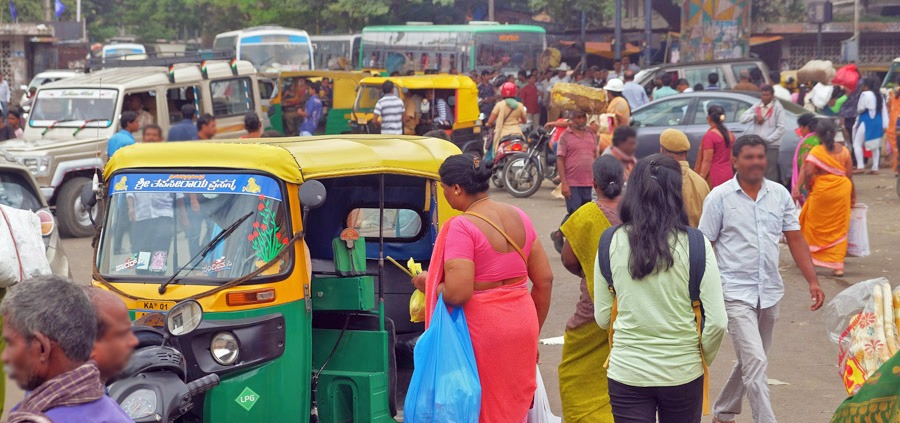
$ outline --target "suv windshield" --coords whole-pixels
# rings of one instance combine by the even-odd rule
[[[29,125],[33,127],[46,127],[58,122],[58,126],[81,126],[86,120],[90,120],[88,127],[108,127],[112,124],[115,114],[118,92],[114,89],[90,89],[72,88],[70,89],[45,89],[38,92],[32,113],[29,117]]]
[[[250,214],[234,231],[213,247],[205,257],[196,259],[178,275],[180,279],[198,280],[219,283],[249,274],[278,255],[291,237],[292,232],[285,220],[286,212],[279,182],[266,176],[247,174],[132,174],[117,174],[110,182],[108,214],[98,254],[98,268],[101,274],[114,278],[139,277],[163,281],[184,265],[218,234],[243,217]],[[273,275],[287,269],[290,261],[286,259],[272,269]]]

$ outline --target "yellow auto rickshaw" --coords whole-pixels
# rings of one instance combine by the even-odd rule
[[[285,115],[284,98],[286,91],[290,90],[295,79],[306,79],[312,82],[321,82],[323,78],[330,80],[332,84],[332,89],[330,93],[322,91],[319,95],[326,109],[326,113],[317,133],[328,134],[348,134],[351,130],[349,123],[359,82],[370,74],[356,71],[334,71],[312,70],[310,71],[300,71],[282,72],[271,77],[275,85],[276,91],[268,104],[268,112],[271,128],[287,136],[292,136],[297,134],[285,134]],[[304,107],[301,103],[291,107]],[[288,113],[295,113],[295,108]]]
[[[396,94],[403,100],[406,108],[405,113],[414,115],[419,124],[406,125],[404,133],[408,135],[423,135],[434,130],[444,131],[449,139],[463,151],[482,153],[483,143],[481,128],[482,124],[478,102],[478,91],[476,83],[468,76],[440,74],[396,77],[369,77],[360,81],[358,93],[353,108],[351,126],[354,133],[379,133],[379,129],[373,124],[374,109],[377,102],[383,95],[382,87],[385,81],[393,82]],[[447,119],[439,119],[436,101],[445,101],[449,107]]]
[[[411,259],[427,266],[440,225],[455,214],[438,189],[438,169],[445,158],[461,151],[448,141],[432,138],[377,135],[347,135],[205,142],[140,144],[120,149],[108,164],[97,189],[106,217],[98,231],[93,274],[94,285],[117,293],[125,301],[138,328],[165,324],[168,333],[140,344],[134,355],[150,362],[130,365],[117,383],[138,379],[146,385],[165,374],[199,384],[215,378],[217,385],[203,395],[189,397],[196,403],[181,421],[212,422],[394,422],[398,399],[396,349],[424,330],[423,324],[410,322],[409,301],[413,290],[407,274],[384,261],[388,256],[404,263]],[[166,390],[152,387],[124,392],[123,407],[136,422],[156,421],[166,403]],[[203,320],[179,307],[194,299],[202,310]],[[162,341],[168,352],[148,358],[141,348],[158,347]],[[125,233],[121,251],[113,249],[113,238]],[[179,310],[175,316],[163,316],[174,307]],[[81,197],[90,206],[90,190]]]

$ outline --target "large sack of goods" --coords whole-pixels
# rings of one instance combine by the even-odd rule
[[[605,112],[607,107],[607,101],[606,94],[603,90],[573,83],[556,83],[551,90],[551,106],[559,109],[572,111],[579,110],[587,114],[600,114]]]
[[[875,371],[894,356],[900,348],[900,335],[897,330],[900,325],[900,287],[893,290],[885,277],[858,283],[847,288],[832,299],[825,308],[826,329],[830,339],[837,344],[839,349],[838,370],[845,387],[850,395],[855,394]]]
[[[811,60],[805,64],[802,68],[797,71],[797,76],[800,83],[815,83],[830,84],[832,80],[836,75],[836,71],[831,61],[823,60]]]
[[[37,215],[30,211],[0,205],[0,238],[0,288],[7,288],[23,280],[38,276],[52,274],[42,239],[40,221]]]

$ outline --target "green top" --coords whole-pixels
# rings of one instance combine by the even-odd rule
[[[618,314],[614,324],[614,335],[608,371],[608,378],[627,385],[639,387],[676,386],[688,383],[703,375],[696,325],[688,288],[689,270],[688,237],[684,231],[678,234],[673,253],[674,264],[671,268],[636,281],[631,278],[628,268],[630,248],[626,231],[621,229],[614,235],[611,246],[611,268],[618,300]],[[705,325],[703,330],[702,345],[707,364],[711,364],[716,356],[725,333],[727,322],[720,276],[714,251],[709,241],[705,239],[706,265],[704,276],[701,282],[700,296],[705,313]],[[595,319],[603,330],[609,327],[613,297],[595,259]]]
[[[813,135],[805,139],[800,146],[798,152],[797,157],[797,161],[796,165],[798,170],[802,168],[803,163],[804,159],[804,155],[806,155],[816,146],[820,144],[820,141],[818,135]]]
[[[847,95],[842,95],[842,96],[835,100],[835,104],[833,107],[825,106],[831,109],[832,113],[837,114],[838,114],[842,106],[848,99]]]

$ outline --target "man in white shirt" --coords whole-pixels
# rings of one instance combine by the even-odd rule
[[[771,71],[769,76],[770,76],[775,97],[784,101],[793,102],[792,97],[790,92],[788,89],[781,85],[781,76],[780,72],[776,71]]]
[[[8,107],[11,95],[9,84],[7,80],[3,76],[0,72],[0,107],[2,107],[2,115],[4,119],[7,117],[9,111]]]
[[[742,123],[751,123],[745,133],[749,134],[758,135],[768,143],[766,178],[782,184],[782,177],[778,161],[781,142],[786,129],[785,124],[786,120],[784,108],[775,98],[773,86],[765,85],[759,89],[761,102],[747,110],[738,120]]]
[[[713,189],[705,200],[699,228],[712,243],[718,259],[728,320],[728,329],[733,341],[738,361],[712,409],[713,423],[733,423],[742,410],[742,398],[746,392],[752,411],[753,421],[759,423],[776,423],[767,381],[767,354],[771,346],[774,326],[779,314],[781,301],[784,294],[784,283],[779,272],[779,243],[783,234],[796,265],[807,281],[812,302],[809,310],[816,311],[826,299],[819,284],[807,244],[800,231],[798,213],[790,194],[784,186],[765,179],[768,143],[758,135],[745,135],[735,140],[731,162],[737,172],[735,178]]]

